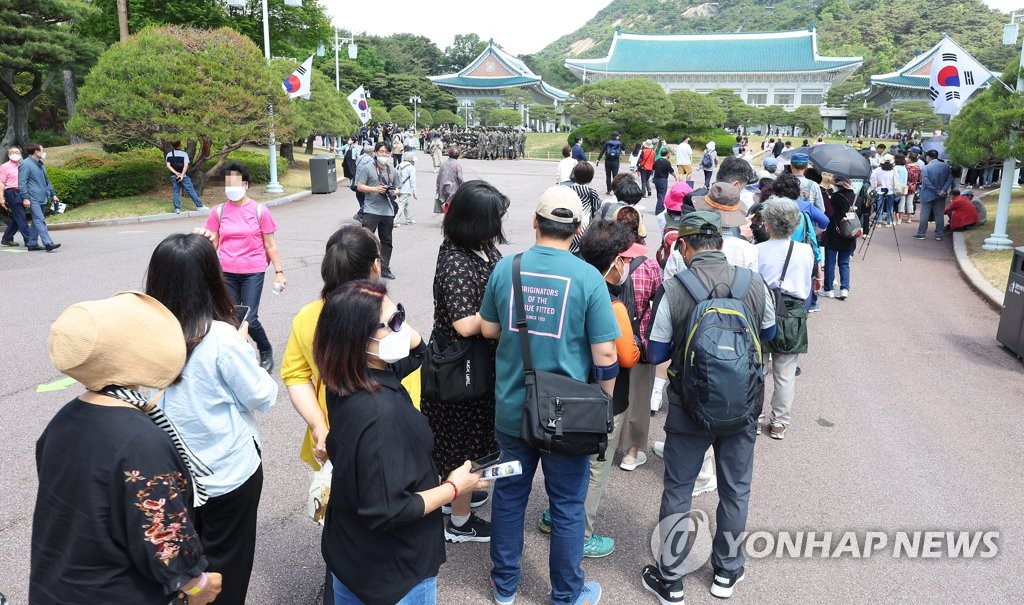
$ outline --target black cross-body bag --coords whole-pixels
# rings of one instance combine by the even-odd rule
[[[609,434],[613,431],[613,399],[603,391],[599,385],[582,382],[560,374],[534,369],[530,350],[529,335],[522,290],[521,253],[513,258],[513,292],[516,309],[516,323],[523,355],[526,393],[523,408],[520,437],[532,447],[546,453],[574,456],[598,454],[598,460],[604,461]]]

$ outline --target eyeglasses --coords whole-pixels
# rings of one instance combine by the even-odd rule
[[[376,329],[388,328],[393,332],[400,332],[403,326],[406,318],[406,312],[402,303],[397,303],[397,309],[386,322],[377,324]]]

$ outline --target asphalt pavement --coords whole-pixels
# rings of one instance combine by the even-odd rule
[[[751,558],[733,603],[1017,603],[1024,588],[1020,514],[1023,423],[1015,421],[1024,402],[1024,365],[999,347],[994,338],[999,316],[963,283],[954,264],[950,241],[912,240],[916,226],[902,226],[875,235],[866,259],[854,256],[851,295],[846,301],[822,299],[823,311],[810,317],[810,353],[802,357],[792,424],[783,442],[758,438],[748,528],[751,532],[810,531],[835,533],[834,549],[842,532],[886,531],[891,545],[870,556]],[[33,445],[52,415],[81,388],[37,392],[37,387],[61,379],[47,357],[48,326],[68,304],[142,287],[150,252],[167,234],[188,231],[202,221],[187,218],[127,226],[107,226],[55,232],[59,252],[0,253],[0,276],[8,318],[0,329],[0,587],[14,605],[26,603],[31,523],[36,484]],[[282,388],[275,408],[260,419],[265,473],[256,558],[249,595],[251,604],[316,604],[324,576],[318,528],[305,516],[307,469],[297,458],[304,427]],[[630,473],[614,467],[597,522],[597,532],[617,539],[612,556],[583,562],[588,578],[600,581],[608,604],[656,603],[640,584],[640,568],[652,560],[649,544],[660,501],[663,462],[649,453],[649,463]],[[335,194],[317,195],[273,209],[288,286],[282,295],[273,295],[267,280],[260,316],[279,359],[295,312],[319,295],[319,267],[326,238],[356,211],[355,195],[343,186]],[[417,224],[396,229],[391,297],[406,304],[411,323],[426,335],[432,322],[431,287],[440,234],[440,216],[432,214],[434,174],[428,160],[419,165],[420,199],[412,205]],[[463,160],[465,177],[490,180],[511,198],[505,254],[532,245],[531,215],[540,192],[555,181],[554,162]],[[894,531],[999,531],[997,556],[971,559],[893,557]],[[439,604],[490,603],[488,545],[448,544],[448,561],[439,573]],[[522,582],[516,603],[548,603],[547,539],[534,528],[545,501],[539,472],[529,507]],[[687,603],[715,603],[708,591],[712,570],[709,563],[686,578]],[[698,496],[694,505],[713,517],[718,495]],[[651,440],[663,438],[663,411],[652,418]],[[649,211],[644,214],[650,232],[656,234],[656,222]]]

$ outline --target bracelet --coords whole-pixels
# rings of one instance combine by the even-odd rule
[[[449,479],[447,479],[441,483],[443,484],[447,484],[451,485],[455,493],[453,498],[452,501],[453,501],[458,498],[459,492],[459,491],[454,482]]]
[[[275,271],[275,274],[282,274],[285,272],[282,270],[278,270],[280,271]]]
[[[188,590],[184,592],[190,596],[195,596],[199,594],[206,588],[208,581],[208,575],[205,571],[200,577],[200,581],[194,586]]]

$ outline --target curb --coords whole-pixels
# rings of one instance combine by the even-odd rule
[[[960,232],[953,232],[953,250],[958,267],[962,275],[971,287],[994,309],[998,312],[1002,311],[1003,307],[1004,293],[995,288],[988,280],[984,278],[974,265],[967,254],[964,234]]]
[[[180,214],[170,213],[133,217],[53,224],[47,224],[48,230],[56,231],[79,228],[116,225],[130,225],[168,220],[200,217],[208,215],[209,211],[187,210]],[[305,190],[284,197],[262,202],[266,206],[271,207],[290,203],[306,197],[312,195],[312,190]]]

